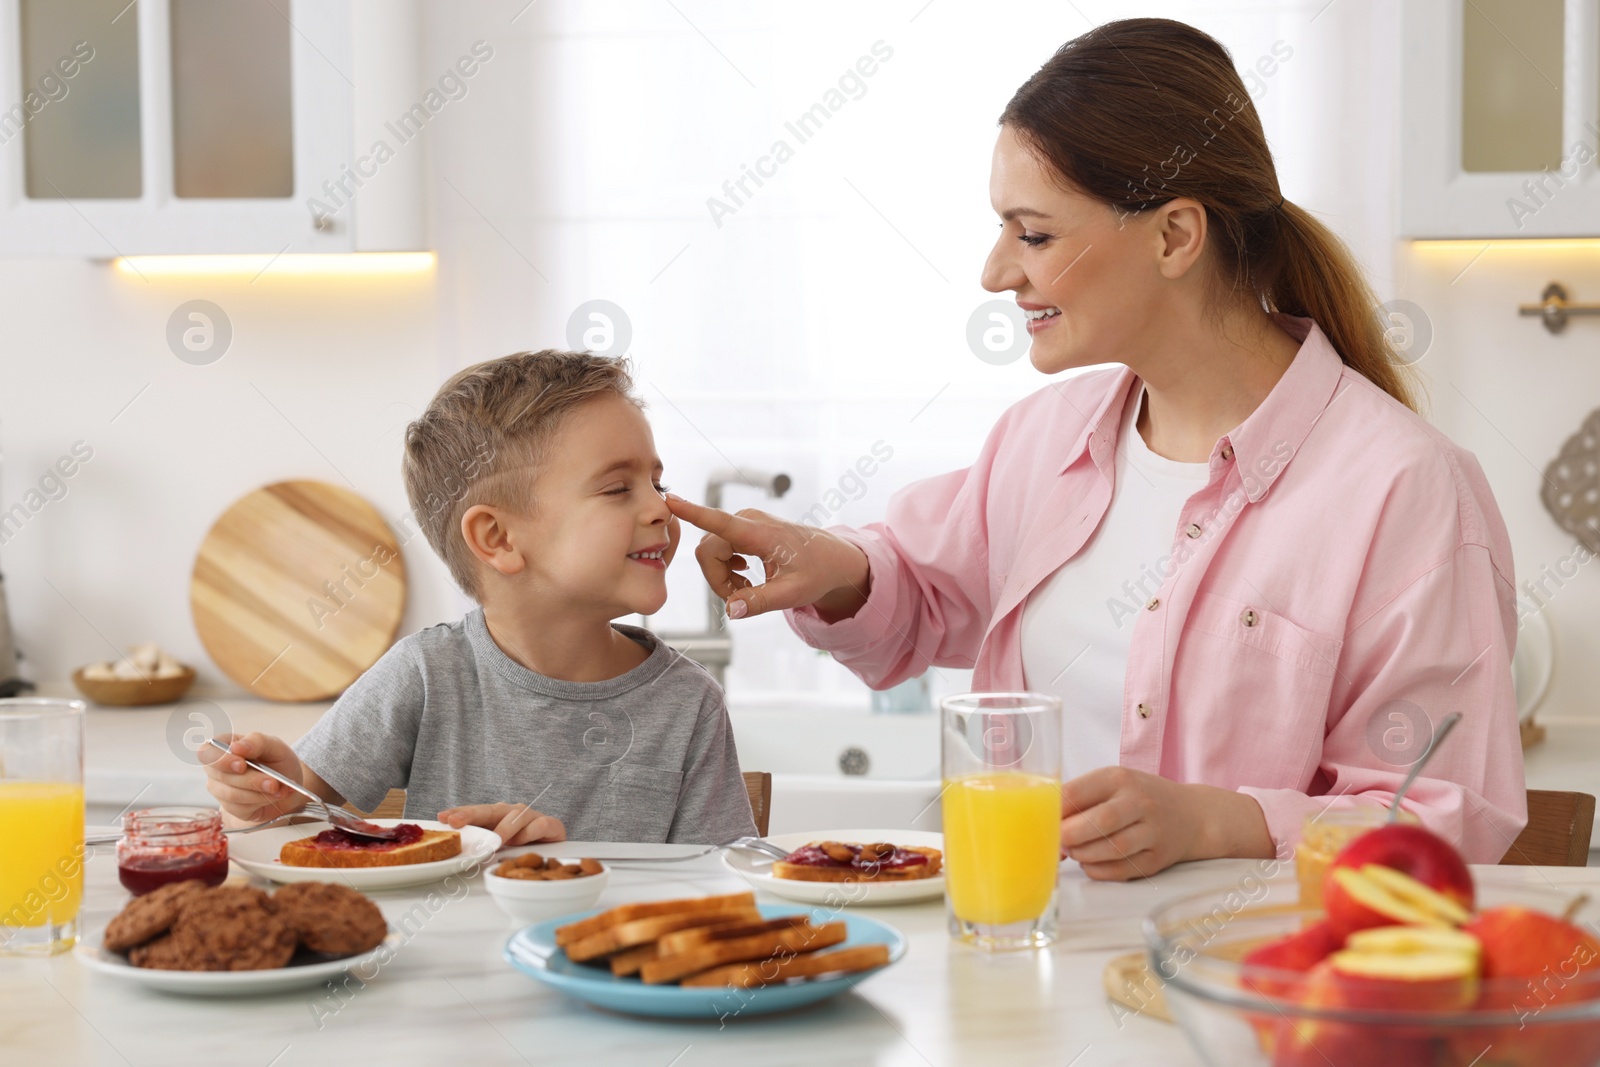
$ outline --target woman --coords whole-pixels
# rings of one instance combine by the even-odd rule
[[[669,497],[674,513],[707,531],[696,556],[734,619],[783,608],[794,631],[881,690],[934,666],[974,667],[974,690],[1040,690],[1061,695],[1066,710],[1061,847],[1095,879],[1145,877],[1183,859],[1288,856],[1307,817],[1330,807],[1385,806],[1435,728],[1452,710],[1465,717],[1406,795],[1405,805],[1473,862],[1498,862],[1527,819],[1510,660],[1517,630],[1511,552],[1505,527],[1478,463],[1415,413],[1410,384],[1374,313],[1376,302],[1348,251],[1319,221],[1282,198],[1258,117],[1226,51],[1209,36],[1173,20],[1137,19],[1106,24],[1068,43],[1018,91],[1001,116],[990,193],[1003,227],[981,279],[990,292],[1011,291],[1030,318],[1033,366],[1047,374],[1109,362],[1123,365],[1052,382],[1005,413],[970,468],[912,484],[892,497],[884,523],[819,531],[748,510],[733,517]],[[762,558],[767,583],[751,585],[741,552]]]

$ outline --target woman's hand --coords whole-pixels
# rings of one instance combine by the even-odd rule
[[[220,734],[215,740],[229,744],[229,753],[224,753],[209,745],[200,746],[197,753],[207,776],[207,789],[218,801],[223,811],[246,824],[262,822],[302,808],[308,803],[304,797],[266,775],[247,767],[244,760],[250,759],[298,782],[304,782],[302,765],[291,747],[279,737],[258,733],[244,735]]]
[[[853,544],[816,527],[784,521],[750,508],[734,514],[698,505],[670,493],[665,497],[673,514],[706,532],[696,549],[696,557],[710,588],[725,600],[729,617],[737,619],[773,611],[814,605],[824,621],[832,622],[853,616],[866,601],[870,579],[867,556]],[[742,573],[749,565],[742,554],[758,556],[764,567],[764,584],[756,585]]]
[[[1099,768],[1063,784],[1060,841],[1063,855],[1078,861],[1090,879],[1123,880],[1150,876],[1180,861],[1222,857],[1271,858],[1276,854],[1259,804],[1249,795],[1207,785],[1177,783],[1157,775],[1117,766]]]
[[[459,806],[438,812],[438,820],[458,829],[470,825],[492,830],[503,839],[503,847],[541,842],[555,842],[567,840],[563,823],[555,817],[541,813],[524,804],[493,803]]]

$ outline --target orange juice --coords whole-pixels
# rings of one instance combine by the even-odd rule
[[[0,921],[0,925],[22,928],[67,923],[76,918],[82,894],[82,845],[84,829],[84,792],[81,784],[8,780],[0,782]]]
[[[942,799],[946,886],[953,913],[964,922],[999,925],[1035,920],[1046,910],[1057,884],[1059,856],[1060,788],[1056,779],[1017,772],[996,772],[969,775],[947,780]]]

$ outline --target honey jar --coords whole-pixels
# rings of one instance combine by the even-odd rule
[[[1311,908],[1321,908],[1323,882],[1327,868],[1336,855],[1349,843],[1366,832],[1384,825],[1388,820],[1388,808],[1364,806],[1357,808],[1340,808],[1309,815],[1304,822],[1301,837],[1295,848],[1296,875],[1299,883],[1301,905]],[[1396,822],[1420,826],[1420,818],[1402,808]]]

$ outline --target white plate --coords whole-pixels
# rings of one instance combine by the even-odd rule
[[[401,935],[392,928],[383,943],[369,952],[346,958],[299,964],[266,970],[221,972],[160,970],[135,967],[122,955],[105,949],[97,942],[80,941],[73,952],[86,968],[113,978],[162,992],[213,997],[259,995],[321,985],[355,969],[363,981],[369,981],[402,944]]]
[[[943,872],[928,878],[897,881],[844,883],[802,881],[776,878],[770,874],[771,861],[756,853],[743,850],[728,850],[723,855],[723,863],[759,891],[805,903],[829,905],[887,905],[942,898],[944,890]],[[769,836],[766,840],[781,848],[793,850],[815,841],[886,842],[901,846],[929,847],[943,851],[943,834],[924,831],[868,829],[843,829]]]
[[[311,822],[229,837],[230,858],[252,873],[280,883],[312,881],[341,883],[361,891],[425,885],[487,862],[502,845],[502,839],[492,831],[470,826],[461,828],[462,850],[457,856],[434,862],[385,867],[349,868],[299,867],[280,864],[278,857],[284,843],[316,834],[329,827],[325,822]],[[454,829],[441,822],[415,819],[372,819],[378,826],[393,826],[405,822],[415,823],[424,829],[447,830]]]

